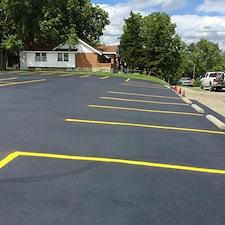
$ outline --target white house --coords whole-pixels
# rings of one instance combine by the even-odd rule
[[[118,51],[118,46],[106,46],[94,47],[84,41],[80,39],[78,43],[74,48],[70,50],[68,44],[62,44],[56,47],[47,45],[46,46],[40,45],[32,45],[28,47],[25,51],[20,52],[20,69],[24,70],[29,69],[33,69],[40,68],[38,69],[49,68],[77,69],[86,69],[95,71],[100,70],[109,71],[116,68],[116,58]]]

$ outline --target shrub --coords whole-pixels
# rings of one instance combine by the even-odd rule
[[[195,79],[197,80],[193,80],[193,86],[195,87],[199,87],[200,85],[200,78]]]

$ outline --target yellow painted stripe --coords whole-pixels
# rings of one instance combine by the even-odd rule
[[[129,82],[129,84],[142,85],[146,85],[144,86],[148,85],[152,85],[151,84],[150,82],[144,82],[138,81],[132,80],[134,81]]]
[[[160,88],[164,88],[165,90],[164,85],[151,83],[143,83],[132,81],[128,82],[127,84],[128,86],[133,85],[137,85],[143,87],[151,87]],[[126,84],[127,83],[122,83],[122,84]]]
[[[108,77],[110,76],[107,76],[100,78],[102,80],[110,78]]]
[[[90,77],[90,75],[83,75],[85,76],[80,76],[80,78],[83,78]]]
[[[43,76],[53,76],[51,75],[59,76],[57,74],[53,73],[44,73],[42,74],[38,74],[36,75]]]
[[[4,78],[0,79],[0,81],[6,81],[11,80],[15,80],[19,77],[14,77],[10,78]]]
[[[101,97],[101,99],[108,100],[122,101],[125,102],[137,102],[144,103],[155,104],[170,105],[176,105],[185,106],[189,106],[189,105],[185,103],[181,103],[167,102],[150,101],[146,100],[130,99],[119,98],[107,97],[106,97]]]
[[[127,86],[138,87],[144,88],[157,89],[162,89],[167,90],[167,88],[165,88],[158,86],[160,87],[154,86],[149,86],[151,85],[147,86],[143,85],[138,85],[125,83],[121,83],[121,85]]]
[[[28,72],[19,72],[20,75],[31,75],[38,72],[33,71],[35,72],[30,71]]]
[[[52,73],[54,72],[50,72],[38,71],[32,71],[34,72],[31,71],[29,72],[19,72],[20,75],[33,75],[33,74],[38,76],[39,74],[39,76],[52,75],[56,73],[57,72]]]
[[[45,75],[55,75],[60,72],[54,71],[40,71],[39,70],[40,74]]]
[[[66,74],[62,75],[58,75],[61,77],[66,77],[73,76],[73,74]]]
[[[153,87],[151,86],[158,87],[165,87],[165,85],[154,83],[149,82],[145,81],[147,82],[135,81],[133,80],[128,83],[129,84],[136,85],[140,85],[148,87]]]
[[[94,108],[106,109],[119,110],[135,111],[142,112],[154,113],[169,114],[183,115],[192,116],[200,116],[200,117],[204,115],[197,113],[189,113],[173,111],[154,110],[145,109],[139,108],[121,107],[108,106],[102,105],[89,105],[89,107]]]
[[[137,166],[148,167],[159,168],[175,170],[188,171],[204,173],[217,174],[221,174],[225,175],[225,170],[206,168],[196,167],[180,165],[171,164],[167,164],[151,162],[143,161],[132,160],[113,158],[99,157],[79,156],[71,155],[53,154],[47,153],[27,152],[16,152],[12,154],[14,154],[25,157],[37,157],[46,158],[57,159],[70,160],[79,161],[98,162],[102,163],[121,164]]]
[[[115,94],[126,95],[135,96],[150,97],[159,98],[172,99],[176,99],[180,100],[182,98],[178,97],[163,96],[159,95],[152,95],[137,93],[126,92],[122,92],[108,91],[109,94]]]
[[[17,157],[18,157],[18,153],[16,152],[10,154],[2,160],[0,162],[0,170],[2,168],[12,161]]]
[[[125,82],[131,81],[130,80],[131,78],[128,78]]]
[[[38,80],[32,80],[28,81],[16,82],[12,82],[4,84],[0,84],[0,87],[6,86],[10,86],[23,84],[34,83],[46,81],[46,79],[42,79]]]
[[[167,130],[182,131],[200,133],[215,134],[224,135],[225,133],[225,132],[210,130],[206,130],[191,128],[172,127],[170,126],[161,126],[157,125],[145,124],[134,123],[120,122],[106,121],[88,120],[72,118],[70,118],[65,120],[66,122],[83,123],[93,124],[104,125],[111,125],[120,126],[139,127],[143,128],[160,129]]]

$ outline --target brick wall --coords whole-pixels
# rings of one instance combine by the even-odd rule
[[[106,69],[108,68],[109,70],[113,67],[114,63],[114,58],[112,58],[111,63],[99,63],[98,58],[98,54],[92,53],[77,53],[75,58],[76,62],[76,67],[79,68],[89,68],[93,69],[102,68]]]

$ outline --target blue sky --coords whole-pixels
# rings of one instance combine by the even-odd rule
[[[204,2],[201,0],[189,0],[184,8],[180,8],[176,10],[170,11],[170,14],[178,14],[193,13],[195,12],[195,8],[202,3]],[[126,3],[129,1],[123,0],[122,1],[116,0],[107,0],[103,1],[99,0],[94,0],[93,2],[96,4],[104,4],[115,5],[117,3]],[[163,11],[161,7],[159,6],[160,7],[155,7],[155,10],[158,11]]]
[[[219,43],[221,47],[225,50],[225,0],[121,0],[123,1],[115,0],[107,0],[103,1],[97,0],[93,0],[93,3],[97,4],[108,12],[111,23],[110,25],[106,27],[102,41],[107,44],[113,44],[119,42],[118,37],[122,34],[122,30],[124,19],[128,17],[131,10],[135,12],[140,12],[143,16],[155,11],[164,11],[171,15],[171,21],[177,24],[177,32],[183,39],[185,41],[189,43],[193,42],[197,42],[199,39],[204,38]]]

